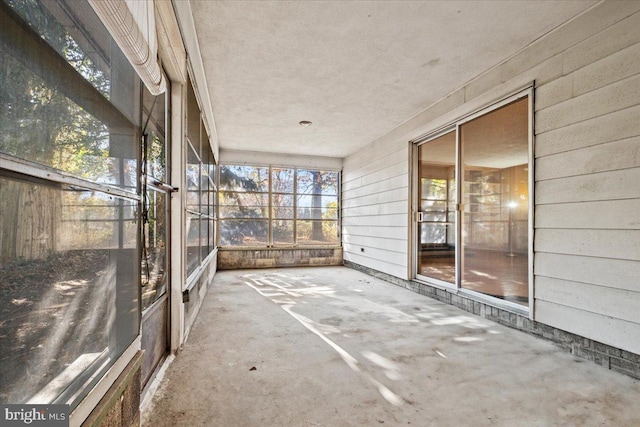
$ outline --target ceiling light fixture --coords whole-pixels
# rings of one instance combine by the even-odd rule
[[[311,125],[313,124],[311,123],[313,122],[304,120],[299,122],[299,125],[306,127],[310,126]]]

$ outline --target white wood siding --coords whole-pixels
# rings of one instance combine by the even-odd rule
[[[636,353],[640,351],[640,215],[640,13],[635,13],[576,44],[565,51],[563,77],[540,88],[536,105],[536,199],[535,274],[536,320]]]
[[[345,160],[342,181],[342,219],[343,255],[346,260],[399,277],[407,278],[408,258],[407,252],[408,208],[408,143],[377,146],[373,144],[357,156],[351,156]]]
[[[535,320],[597,341],[640,354],[640,174],[640,2],[606,1],[533,43],[505,62],[494,67],[444,99],[421,112],[344,161],[343,190],[343,237],[345,244],[345,259],[405,279],[409,265],[409,172],[408,141],[456,120],[515,92],[535,80],[535,255],[534,270]]]

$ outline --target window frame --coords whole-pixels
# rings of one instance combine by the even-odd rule
[[[70,101],[107,125],[110,129],[118,127],[132,129],[127,146],[137,157],[129,159],[136,162],[135,183],[139,182],[141,171],[139,166],[140,158],[137,148],[140,139],[139,106],[137,97],[142,96],[140,78],[134,71],[131,75],[133,79],[126,81],[135,85],[135,90],[127,100],[133,101],[130,116],[125,115],[113,101],[109,100],[48,43],[39,36],[17,12],[4,2],[0,2],[0,35],[16,33],[22,37],[8,37],[4,48],[20,57],[20,62],[50,87],[54,87]],[[108,284],[117,296],[130,293],[135,296],[137,312],[130,311],[137,322],[131,322],[131,330],[138,330],[133,336],[112,334],[121,318],[114,322],[108,346],[99,357],[72,378],[64,389],[59,390],[51,401],[34,403],[53,404],[62,403],[69,404],[73,413],[88,413],[88,402],[102,395],[110,385],[105,380],[104,374],[110,371],[117,373],[123,370],[140,347],[140,330],[141,318],[139,284],[134,278],[139,277],[140,259],[136,256],[130,282],[113,281]],[[133,246],[124,246],[122,230],[117,236],[117,249],[138,251],[140,245],[138,228],[139,208],[142,199],[141,186],[131,187],[104,183],[34,161],[21,158],[0,152],[0,176],[22,183],[29,183],[62,191],[91,193],[97,196],[110,198],[134,207],[134,218],[104,218],[94,219],[60,218],[60,223],[87,222],[112,222],[120,224],[133,221],[136,230],[130,233],[133,238]],[[46,386],[35,395],[50,398]],[[124,309],[114,303],[112,310],[116,311]],[[124,285],[129,286],[126,292],[117,292]],[[95,248],[110,251],[114,248]],[[47,67],[37,66],[45,62]],[[81,206],[72,204],[62,206]]]
[[[182,174],[184,182],[184,202],[183,211],[185,216],[184,227],[184,272],[186,279],[183,289],[188,291],[197,283],[202,272],[202,268],[216,251],[217,247],[217,200],[218,186],[216,178],[218,167],[203,113],[199,103],[197,87],[190,71],[189,77],[185,86],[185,107],[183,113],[183,117],[185,121],[184,134]],[[197,205],[188,203],[187,198],[190,192],[187,174],[191,159],[195,159],[198,166],[197,180],[198,184],[198,200]],[[189,258],[189,231],[186,220],[188,217],[197,218],[198,222],[198,246],[197,263],[193,258]],[[203,245],[203,223],[206,228],[206,241]],[[197,121],[197,135],[193,135],[196,131],[193,119]],[[211,176],[211,166],[213,166],[214,176]],[[203,199],[207,199],[206,208],[203,203]],[[197,120],[189,116],[197,116]],[[206,182],[206,189],[202,186]]]
[[[317,168],[302,166],[292,166],[272,164],[242,163],[231,163],[221,162],[218,169],[218,176],[223,167],[243,167],[268,168],[268,178],[267,191],[249,191],[223,190],[219,187],[217,204],[221,209],[223,206],[221,198],[223,192],[237,193],[260,194],[268,195],[266,218],[260,219],[267,221],[268,236],[266,245],[223,245],[221,241],[221,232],[216,234],[218,247],[228,250],[269,249],[314,248],[335,248],[342,247],[341,216],[341,189],[342,171],[334,168]],[[336,219],[306,219],[310,221],[332,222],[336,224],[336,235],[337,243],[311,244],[298,242],[298,223],[305,220],[298,217],[298,200],[300,196],[312,196],[317,193],[298,193],[298,171],[315,171],[323,173],[336,173],[336,193],[328,196],[335,197],[337,201],[336,214]],[[288,195],[292,196],[293,202],[292,208],[293,214],[291,219],[285,219],[293,222],[293,244],[279,244],[274,242],[273,231],[273,222],[283,218],[277,218],[274,213],[273,194]],[[293,169],[293,189],[291,193],[273,190],[273,171],[277,169]],[[219,221],[240,221],[244,219],[239,217],[224,218],[220,216]]]
[[[169,139],[171,135],[171,84],[165,74],[166,91],[154,97],[143,84],[141,88],[141,121],[142,125],[147,127],[142,129],[143,135],[143,142],[140,147],[140,171],[143,182],[140,190],[142,211],[147,211],[148,218],[141,218],[140,223],[141,267],[141,295],[140,300],[142,316],[153,309],[157,302],[168,296],[170,291],[171,267],[169,258],[171,242],[171,214],[170,205],[171,193],[176,190],[169,184],[171,175],[171,152]],[[157,207],[150,202],[150,194],[160,194],[165,197],[164,206],[164,228],[165,247],[164,272],[165,290],[161,295],[156,297],[150,304],[146,306],[142,295],[146,286],[143,279],[143,262],[148,262],[142,250],[149,250],[145,241],[150,237],[144,227],[153,215],[157,221]],[[149,154],[152,148],[152,137],[158,134],[162,136],[164,165],[163,177],[157,176],[150,172],[150,167],[154,160]],[[153,119],[155,109],[162,105],[162,114],[165,128],[161,129]],[[151,111],[146,111],[144,102],[146,95],[153,99]],[[159,97],[165,98],[161,104],[157,102]],[[149,278],[146,278],[148,284]]]

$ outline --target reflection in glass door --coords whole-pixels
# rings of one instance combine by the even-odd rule
[[[529,151],[528,128],[528,99],[525,98],[460,125],[460,136],[464,162],[462,196],[464,209],[462,238],[463,242],[462,287],[519,304],[526,305],[528,301],[528,222],[529,190],[528,173]]]
[[[417,226],[418,258],[417,274],[426,277],[450,283],[455,283],[456,221],[455,217],[456,197],[455,171],[456,159],[456,144],[455,133],[453,131],[418,146],[418,222]]]

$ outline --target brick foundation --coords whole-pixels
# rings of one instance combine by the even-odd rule
[[[288,249],[264,248],[252,248],[250,249],[219,249],[218,254],[218,270],[225,270],[263,268],[286,267],[317,266],[342,265],[342,248],[292,248]]]

